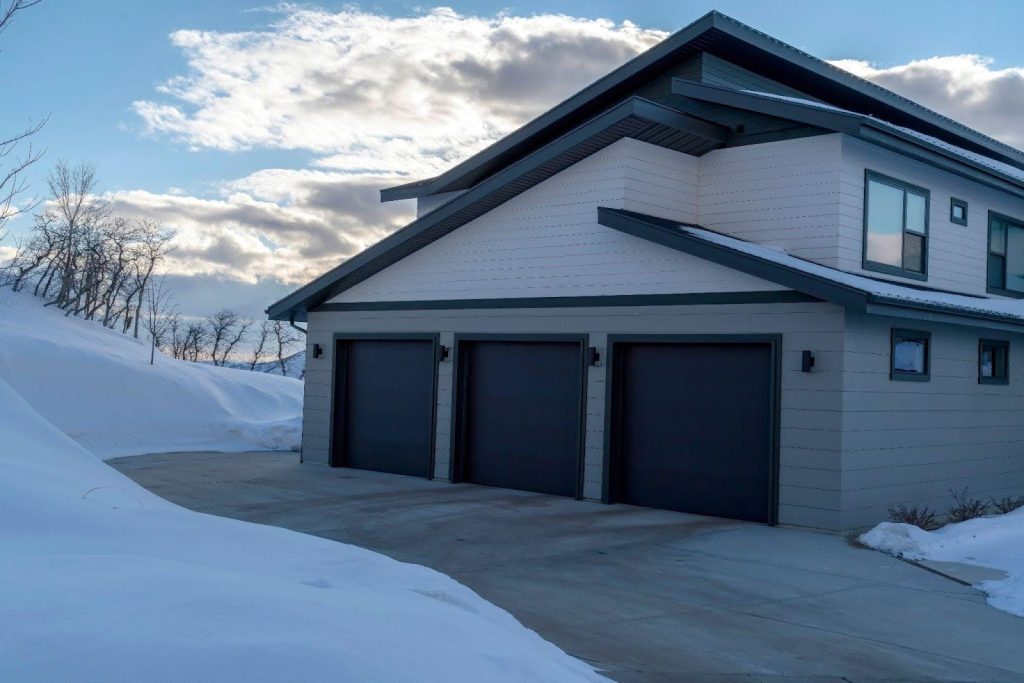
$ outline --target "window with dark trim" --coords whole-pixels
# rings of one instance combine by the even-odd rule
[[[989,218],[987,277],[987,288],[989,292],[1024,298],[1024,221],[1016,220],[990,211]]]
[[[967,202],[956,198],[951,198],[950,217],[950,221],[955,224],[964,226],[968,226],[968,206]]]
[[[1005,385],[1009,383],[1009,342],[1001,340],[980,339],[979,344],[978,379],[979,384],[994,384]]]
[[[893,329],[891,335],[891,361],[890,376],[891,380],[910,381],[930,381],[930,342],[931,336],[929,332],[899,329]]]
[[[863,265],[865,269],[922,280],[926,279],[927,269],[927,245],[930,193],[926,190],[871,171],[865,171],[864,250]]]

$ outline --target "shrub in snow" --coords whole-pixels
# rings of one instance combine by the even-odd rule
[[[984,516],[989,511],[989,505],[980,499],[972,498],[969,494],[969,490],[967,488],[960,490],[949,490],[954,502],[947,511],[947,523],[956,523]]]
[[[1024,496],[1008,496],[1001,498],[990,498],[991,506],[1000,513],[1005,514],[1013,511],[1024,506]]]
[[[888,512],[890,521],[900,523],[910,524],[919,528],[928,530],[938,528],[937,513],[926,506],[921,508],[901,505],[895,507],[889,508]]]

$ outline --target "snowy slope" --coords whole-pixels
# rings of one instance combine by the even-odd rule
[[[165,502],[115,471],[57,430],[0,378],[0,646],[0,681],[284,681],[594,681],[603,679],[455,581],[428,568],[400,563],[372,552],[294,532],[195,513]]]
[[[1003,571],[1008,575],[1006,579],[985,581],[977,587],[989,594],[989,603],[996,608],[1024,617],[1024,507],[1010,513],[975,519],[948,525],[930,532],[908,524],[882,523],[860,537],[861,542],[870,547],[911,560],[930,560],[966,563]]]
[[[103,463],[92,451],[105,457],[127,452],[290,445],[295,438],[300,382],[282,377],[182,363],[163,358],[150,368],[146,347],[92,323],[69,319],[25,296],[2,292],[0,304],[0,681],[560,681],[605,680],[457,582],[425,567],[400,563],[377,553],[290,531],[192,512],[162,500]]]
[[[155,365],[149,365],[149,345],[91,322],[67,316],[52,308],[44,308],[36,298],[0,288],[0,376],[47,421],[98,456],[107,458],[151,452],[210,450],[296,450],[300,441],[302,384],[294,379],[177,361],[157,353]]]

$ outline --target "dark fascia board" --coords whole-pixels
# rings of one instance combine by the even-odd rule
[[[725,15],[716,12],[715,28],[760,51],[768,58],[785,62],[787,66],[813,76],[823,83],[826,90],[844,89],[914,121],[903,124],[915,129],[923,127],[936,137],[956,138],[959,142],[947,141],[1002,161],[1024,168],[1024,152],[973,129],[957,121],[925,107],[916,102],[811,55]]]
[[[628,118],[633,117],[674,128],[723,145],[729,136],[727,128],[700,120],[664,106],[639,97],[633,97],[612,108],[579,127],[511,165],[438,208],[426,214],[270,306],[266,312],[271,319],[305,320],[306,311],[343,290],[333,287],[340,280],[363,270],[366,278],[376,272],[373,267],[406,247],[410,253],[420,247],[409,247],[409,244],[443,221],[455,217],[461,212],[505,185],[520,178],[569,150]]]
[[[861,311],[865,310],[867,305],[867,292],[783,265],[704,240],[684,232],[680,227],[698,227],[620,209],[598,207],[598,221],[601,225],[672,248],[691,255],[795,290],[819,299]]]
[[[533,309],[568,308],[592,308],[715,305],[787,303],[814,302],[821,300],[796,290],[779,290],[726,292],[704,292],[669,294],[606,295],[580,296],[467,299],[415,300],[325,303],[318,306],[315,312],[394,311]]]
[[[1024,184],[1015,178],[989,166],[972,161],[945,148],[909,134],[893,125],[862,114],[834,110],[784,99],[676,78],[672,84],[672,93],[698,100],[768,115],[851,135],[992,188],[1009,193],[1019,198],[1024,198]]]
[[[717,11],[712,11],[572,96],[497,142],[437,177],[382,190],[382,202],[426,196],[446,191],[450,185],[490,165],[502,163],[502,159],[527,153],[530,146],[542,143],[546,129],[594,108],[611,104],[615,98],[628,96],[627,89],[658,69],[674,56],[690,48],[696,50],[700,38],[713,33],[726,35],[786,64],[788,68],[799,69],[834,87],[844,88],[922,123],[933,132],[956,139],[958,144],[1005,162],[1024,167],[1024,153],[873,83],[849,73]]]
[[[918,310],[946,314],[961,319],[991,321],[1023,327],[1024,323],[1020,318],[1001,314],[967,310],[935,303],[917,302],[874,294],[868,291],[824,278],[737,250],[709,242],[679,229],[683,227],[704,228],[619,209],[600,207],[598,211],[598,222],[603,225],[775,283],[855,311],[867,312],[870,305],[890,306],[896,309]]]
[[[891,125],[872,119],[867,119],[856,137],[905,156],[1012,195],[1017,198],[1024,199],[1024,185],[1021,181],[994,168],[970,160],[958,155],[943,147],[906,133]]]
[[[720,15],[710,12],[699,19],[568,98],[538,117],[437,177],[382,190],[380,200],[385,201],[413,198],[444,192],[450,184],[489,164],[500,161],[501,157],[514,154],[531,144],[531,140],[561,120],[589,109],[607,98],[615,99],[627,95],[620,90],[639,75],[671,57],[705,32],[713,28]]]
[[[730,88],[705,84],[681,78],[674,78],[672,82],[672,93],[698,100],[781,118],[840,132],[856,133],[865,117],[856,113],[839,111],[774,97],[769,97]]]

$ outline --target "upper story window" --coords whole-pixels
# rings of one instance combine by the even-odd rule
[[[930,195],[927,190],[867,170],[865,183],[864,242],[864,268],[915,279],[926,279],[928,220]]]
[[[1024,221],[1019,221],[991,212],[989,216],[988,261],[987,283],[989,292],[1013,296],[1024,297]]]
[[[951,197],[950,221],[955,224],[964,226],[968,226],[968,205],[966,201],[961,200]]]

